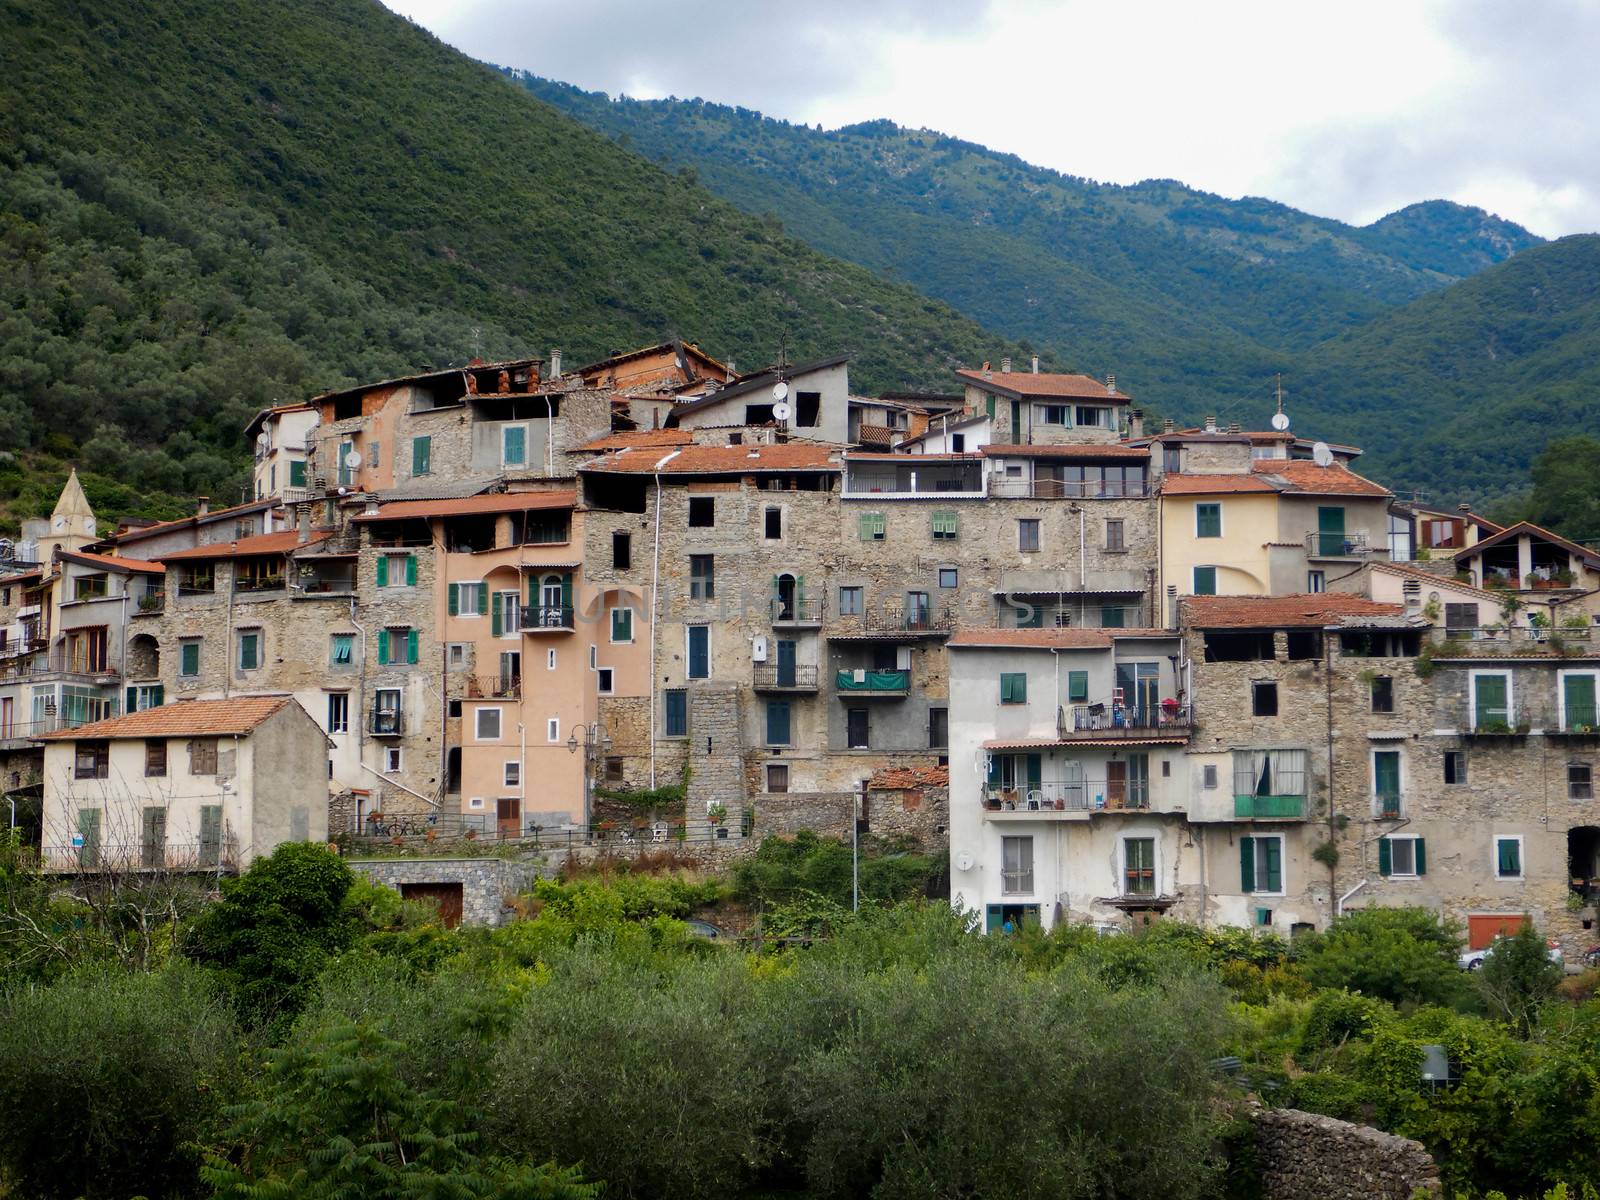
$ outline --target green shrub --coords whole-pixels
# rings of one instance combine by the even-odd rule
[[[1352,990],[1394,1004],[1456,1004],[1466,995],[1457,965],[1459,934],[1432,910],[1417,908],[1373,908],[1345,915],[1335,921],[1326,933],[1306,935],[1296,949],[1300,970],[1315,987]]]
[[[1303,1062],[1311,1062],[1321,1051],[1336,1047],[1352,1039],[1367,1039],[1393,1016],[1392,1010],[1382,1002],[1366,996],[1341,990],[1324,990],[1314,997],[1302,1034],[1296,1057]]]
[[[1537,1019],[1539,1008],[1554,996],[1563,975],[1562,966],[1549,958],[1546,940],[1529,919],[1525,920],[1514,933],[1498,939],[1476,973],[1476,983],[1490,1011],[1514,1026],[1525,1036]]]

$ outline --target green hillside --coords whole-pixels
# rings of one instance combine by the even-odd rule
[[[4,0],[0,82],[0,451],[75,458],[148,494],[131,509],[159,512],[163,493],[238,494],[241,427],[256,407],[367,377],[561,345],[570,363],[676,333],[742,361],[847,350],[859,355],[854,378],[866,389],[943,382],[950,363],[1023,352],[913,289],[828,257],[593,133],[369,0],[181,0],[175,3]],[[15,517],[36,509],[14,465],[0,461],[0,501]]]

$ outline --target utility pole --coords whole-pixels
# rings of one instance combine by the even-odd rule
[[[860,809],[864,783],[858,782],[852,794],[852,911],[859,911],[859,831]]]

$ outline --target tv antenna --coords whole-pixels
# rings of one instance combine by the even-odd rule
[[[1288,415],[1284,412],[1283,403],[1283,392],[1280,373],[1276,377],[1276,402],[1277,410],[1271,419],[1271,425],[1274,430],[1281,432],[1285,431],[1289,428],[1290,422]]]

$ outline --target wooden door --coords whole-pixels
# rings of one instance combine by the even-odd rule
[[[1487,948],[1497,936],[1515,934],[1526,919],[1525,914],[1469,914],[1468,919],[1469,948],[1474,950]]]
[[[521,802],[519,798],[499,798],[497,802],[497,834],[501,837],[515,837],[521,834]]]
[[[439,911],[442,924],[447,928],[454,928],[461,923],[464,910],[463,883],[459,882],[444,882],[440,883],[401,883],[400,890],[403,899],[434,903]]]
[[[1127,789],[1127,763],[1123,761],[1112,761],[1107,763],[1107,807],[1120,808],[1125,804]]]

